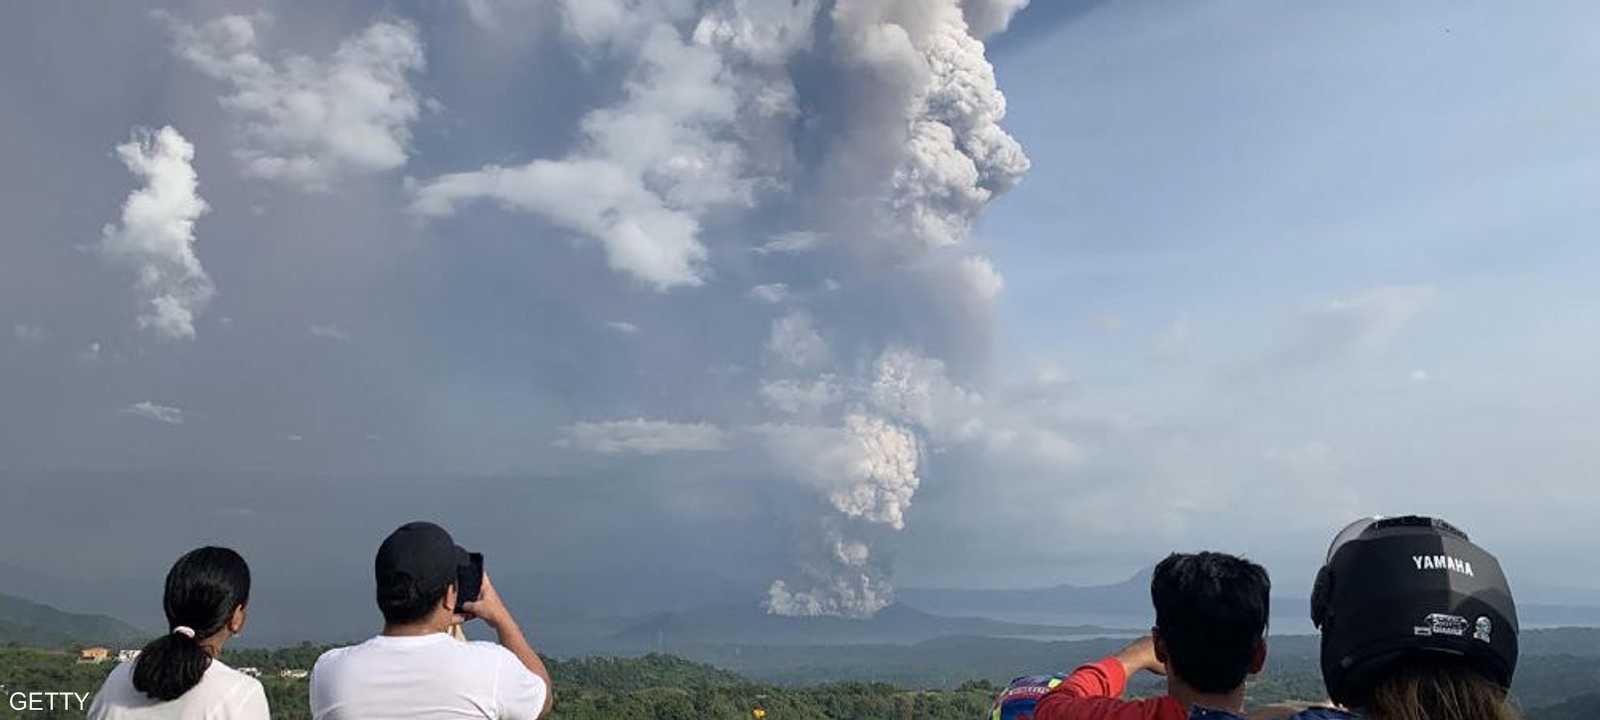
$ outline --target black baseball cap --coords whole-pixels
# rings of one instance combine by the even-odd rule
[[[442,590],[457,579],[457,568],[469,562],[468,552],[456,544],[448,532],[435,523],[416,521],[403,525],[391,533],[379,547],[375,560],[375,576],[378,604],[384,605],[386,599],[404,600],[408,595],[419,594],[428,595]]]

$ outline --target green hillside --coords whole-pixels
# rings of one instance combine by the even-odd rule
[[[557,703],[548,720],[745,720],[757,706],[766,710],[768,720],[972,720],[983,717],[1000,685],[989,681],[970,681],[946,690],[924,690],[883,683],[841,682],[796,687],[755,681],[712,666],[661,654],[642,657],[547,661],[556,684]],[[58,691],[94,693],[114,664],[83,665],[67,652],[0,647],[0,683],[10,688],[48,687]],[[280,678],[279,669],[308,668],[325,647],[303,645],[279,650],[228,651],[224,659],[235,667],[259,667],[274,720],[306,720],[308,680]],[[1527,720],[1574,720],[1600,717],[1600,698],[1589,685],[1553,702],[1539,703],[1523,699]],[[1314,696],[1271,674],[1252,685],[1252,706]],[[1537,663],[1518,672],[1538,684],[1553,668]],[[1141,682],[1134,693],[1145,696],[1162,691],[1157,682]],[[59,712],[30,715],[38,718],[75,717],[76,713]]]
[[[149,633],[114,618],[102,615],[71,613],[12,595],[0,594],[0,644],[13,644],[33,647],[62,648],[79,645],[102,644],[113,646],[124,646],[148,637]]]

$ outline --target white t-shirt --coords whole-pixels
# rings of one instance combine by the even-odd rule
[[[112,670],[97,694],[87,714],[88,720],[269,720],[270,716],[265,693],[259,681],[213,659],[198,684],[176,699],[169,701],[156,700],[135,689],[132,682],[133,662],[122,663]]]
[[[445,720],[450,719],[535,720],[543,708],[548,691],[544,680],[527,669],[511,651],[494,643],[461,641],[443,633],[417,636],[377,636],[359,645],[329,650],[318,659],[310,677],[310,703],[313,720]]]

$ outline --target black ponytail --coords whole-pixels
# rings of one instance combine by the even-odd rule
[[[148,643],[140,653],[133,668],[132,682],[135,689],[157,700],[168,701],[178,698],[200,682],[212,660],[199,642],[224,629],[236,609],[248,603],[250,584],[249,569],[242,557],[232,550],[218,547],[202,547],[186,554],[175,563],[166,578],[163,605],[169,625],[174,630]],[[178,632],[179,627],[193,632],[193,636]]]

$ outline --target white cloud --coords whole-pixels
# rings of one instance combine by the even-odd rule
[[[963,283],[977,298],[990,303],[998,297],[1004,288],[1003,278],[988,258],[979,256],[970,256],[962,259],[959,266]]]
[[[290,434],[285,437],[285,439],[290,442],[300,442],[304,440],[304,436],[297,434]]]
[[[740,102],[722,58],[715,48],[684,40],[670,22],[641,23],[641,17],[609,1],[566,3],[569,30],[588,44],[625,40],[639,53],[619,104],[589,113],[582,121],[583,149],[559,160],[540,159],[517,167],[485,166],[477,170],[443,175],[416,185],[412,210],[426,216],[449,216],[469,202],[487,198],[512,211],[528,213],[601,244],[610,267],[659,290],[704,283],[707,251],[700,239],[702,214],[715,207],[750,205],[757,180],[746,175],[746,156],[740,145],[723,137],[739,116]]]
[[[132,173],[144,180],[144,186],[130,194],[122,207],[121,222],[104,226],[98,252],[108,260],[134,269],[138,277],[136,286],[147,307],[138,316],[139,326],[171,339],[186,339],[195,337],[194,321],[213,297],[215,289],[195,253],[195,221],[210,208],[198,193],[198,177],[193,167],[194,147],[176,130],[169,126],[154,132],[136,128],[132,140],[115,148],[119,157]]]
[[[1009,25],[1014,15],[1028,5],[1031,0],[962,0],[961,5],[973,35],[981,39],[1005,30]]]
[[[1410,372],[1409,377],[1413,382],[1424,383],[1430,381],[1432,378],[1431,374],[1427,371],[1422,369],[1415,369]]]
[[[774,321],[766,345],[767,354],[781,365],[798,369],[810,369],[824,366],[830,362],[831,351],[826,341],[815,328],[812,317],[803,311],[796,310]]]
[[[381,20],[341,42],[331,57],[323,59],[294,55],[275,62],[262,54],[258,33],[270,24],[270,17],[259,15],[227,15],[197,26],[173,19],[176,52],[204,74],[227,83],[233,88],[220,102],[240,123],[241,143],[234,153],[246,175],[288,183],[313,191],[325,191],[338,178],[399,168],[405,164],[411,148],[411,126],[419,117],[424,101],[410,85],[409,76],[425,68],[423,48],[415,26],[403,20]]]
[[[337,342],[348,342],[351,338],[347,331],[336,325],[332,324],[314,324],[309,327],[309,332],[312,336]]]
[[[823,243],[823,236],[819,233],[808,231],[792,231],[772,236],[766,243],[753,249],[757,254],[768,255],[797,255],[817,249]]]
[[[627,335],[637,334],[640,329],[637,325],[624,321],[609,321],[605,323],[608,328],[616,332]]]
[[[760,392],[767,406],[788,415],[810,416],[816,415],[841,402],[845,392],[832,374],[825,374],[812,381],[804,381],[792,379],[782,379],[761,383]]]
[[[558,445],[606,455],[628,454],[649,455],[683,452],[700,452],[724,450],[728,445],[727,433],[716,426],[704,423],[682,423],[638,418],[630,420],[576,423],[566,428],[565,437],[558,441]]]
[[[789,298],[789,287],[783,283],[773,283],[754,286],[748,292],[749,297],[758,301],[770,304],[780,304]]]
[[[129,406],[123,409],[123,413],[172,425],[179,425],[184,423],[184,414],[182,410],[176,407],[161,405],[146,400]]]

